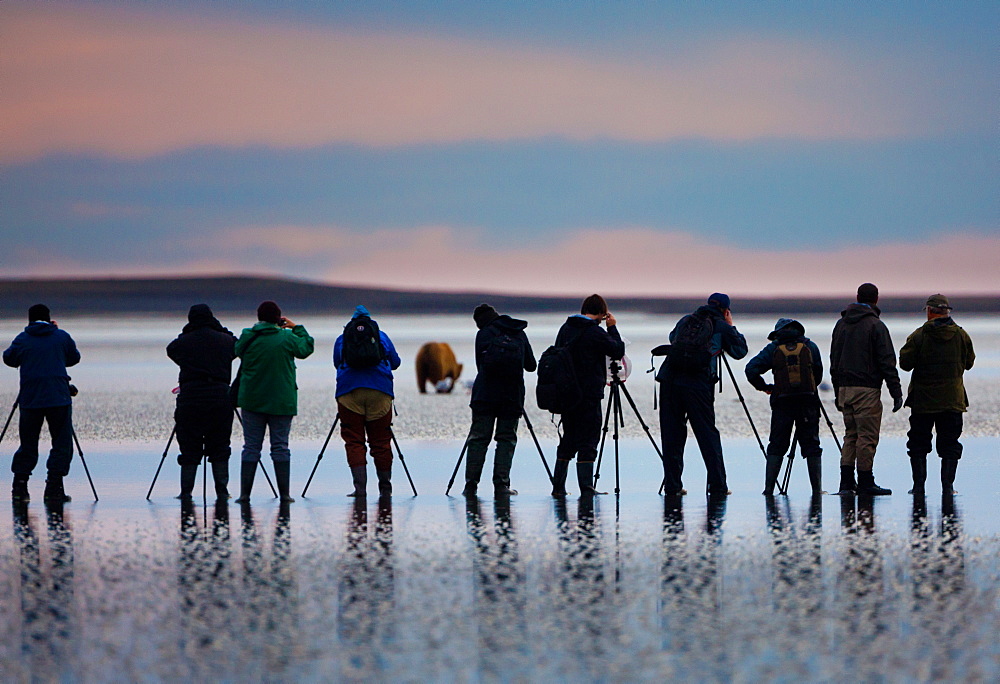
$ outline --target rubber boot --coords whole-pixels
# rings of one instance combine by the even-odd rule
[[[12,502],[28,502],[30,499],[30,495],[28,489],[28,484],[29,476],[25,475],[14,475],[12,485],[12,492],[11,494]]]
[[[565,497],[567,494],[565,487],[568,471],[569,461],[565,460],[557,459],[555,465],[553,473],[553,487],[551,495],[554,497]]]
[[[62,503],[71,501],[71,497],[65,494],[62,477],[56,476],[49,474],[47,478],[43,496],[44,501],[50,503]]]
[[[781,455],[768,455],[765,468],[765,480],[764,489],[762,493],[765,496],[773,496],[777,480],[780,473],[782,463],[785,458]]]
[[[378,480],[379,496],[391,496],[392,492],[391,477],[391,470],[383,470],[381,471],[376,471]]]
[[[855,481],[854,470],[854,466],[850,466],[840,465],[841,477],[838,495],[845,496],[853,496],[857,493],[858,487]]]
[[[281,502],[290,503],[295,501],[290,494],[290,461],[275,461],[274,466],[275,478],[278,491]]]
[[[597,494],[606,494],[606,492],[600,492],[595,489],[593,480],[594,466],[594,462],[581,462],[577,461],[577,469],[578,481],[581,493],[581,496],[591,496]]]
[[[927,473],[927,460],[926,455],[918,456],[911,455],[909,459],[910,461],[913,484],[912,489],[908,491],[909,494],[920,495],[925,495],[925,485]]]
[[[813,496],[825,494],[822,488],[822,463],[821,456],[811,456],[806,459],[808,473]]]
[[[192,494],[196,479],[198,466],[196,465],[182,465],[180,475],[180,493],[176,498],[184,501],[192,499]]]
[[[355,490],[348,494],[349,497],[362,498],[366,498],[367,494],[367,465],[350,467],[350,469]]]
[[[499,446],[494,458],[493,481],[495,495],[500,496],[507,496],[516,495],[518,492],[510,487],[510,481],[509,477],[512,466],[513,456],[513,450],[509,454],[501,453]]]
[[[477,461],[471,457],[466,461],[465,484],[462,494],[467,497],[473,497],[477,495],[477,489],[485,462]]]
[[[239,497],[235,503],[250,504],[250,497],[258,465],[258,461],[241,461],[240,492]]]
[[[857,491],[858,495],[876,496],[881,495],[892,495],[892,490],[880,486],[875,483],[872,471],[864,471],[858,470],[858,487]]]
[[[225,501],[229,499],[228,485],[229,481],[229,459],[221,461],[211,462],[212,468],[212,472],[217,500]]]
[[[958,459],[942,459],[941,470],[942,494],[954,494],[956,490],[954,488],[954,482],[957,470],[958,463]]]

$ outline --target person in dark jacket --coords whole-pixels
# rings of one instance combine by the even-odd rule
[[[817,390],[823,380],[823,366],[819,349],[805,334],[804,326],[794,319],[780,318],[767,338],[772,341],[745,366],[745,374],[751,385],[769,395],[772,414],[765,473],[764,496],[772,496],[785,454],[789,449],[793,432],[806,461],[813,496],[822,494],[821,477],[822,466],[821,461],[822,451],[819,438],[820,408]],[[772,371],[773,384],[768,384],[761,375]]]
[[[232,363],[235,358],[235,336],[219,322],[207,304],[197,304],[190,307],[187,323],[178,337],[166,347],[167,356],[179,366],[179,388],[174,415],[179,448],[178,463],[181,467],[179,500],[190,500],[195,482],[198,466],[205,455],[211,464],[217,499],[224,501],[228,498],[230,445],[234,412],[229,392],[232,375]]]
[[[473,318],[478,328],[475,344],[477,374],[473,387],[470,405],[472,409],[472,423],[468,439],[464,496],[475,496],[485,461],[490,440],[495,438],[497,444],[494,459],[493,481],[495,496],[518,494],[510,486],[510,472],[517,442],[517,431],[525,398],[524,373],[536,371],[537,363],[525,332],[527,322],[499,314],[492,306],[484,303],[474,309]]]
[[[873,463],[879,439],[882,415],[881,387],[884,381],[893,400],[893,413],[902,408],[903,400],[896,364],[896,357],[888,329],[880,319],[880,311],[878,307],[878,287],[866,282],[857,289],[857,302],[844,309],[832,335],[830,373],[835,392],[836,406],[843,414],[845,425],[845,436],[841,458],[841,481],[838,493],[845,496],[857,494],[888,495],[892,491],[877,485],[874,480]],[[853,473],[857,467],[857,482]]]
[[[944,295],[935,294],[926,301],[927,322],[909,336],[899,353],[899,365],[901,369],[912,372],[905,405],[911,408],[907,445],[913,480],[912,494],[923,495],[927,473],[927,458],[932,446],[932,429],[937,431],[937,451],[941,460],[941,480],[943,494],[951,494],[958,465],[963,449],[959,440],[963,426],[963,415],[969,404],[963,381],[964,372],[973,368],[975,357],[971,337],[952,320],[950,303]]]
[[[727,495],[731,493],[728,487],[720,434],[715,424],[714,387],[719,381],[720,355],[725,353],[736,359],[741,359],[748,354],[746,339],[733,325],[730,308],[730,298],[722,293],[714,293],[708,299],[707,304],[679,320],[668,337],[672,347],[680,348],[678,335],[690,325],[699,325],[705,320],[710,329],[700,361],[693,366],[681,366],[677,357],[672,354],[662,364],[656,378],[660,383],[660,419],[664,474],[664,492],[669,496],[687,494],[682,484],[683,454],[687,437],[687,424],[689,420],[707,469],[707,490],[710,495]]]
[[[334,344],[333,362],[337,369],[336,396],[341,427],[341,435],[345,443],[347,461],[350,468],[355,489],[349,496],[361,498],[366,496],[367,478],[366,451],[366,437],[376,471],[380,496],[388,496],[392,494],[391,477],[393,456],[391,446],[391,430],[394,387],[392,371],[400,366],[401,360],[389,336],[379,329],[379,338],[384,356],[376,365],[363,368],[352,368],[344,359],[344,334],[338,337]],[[352,321],[362,318],[370,319],[370,312],[360,304],[352,315]]]
[[[601,405],[607,380],[607,357],[620,362],[625,353],[625,345],[616,326],[616,318],[609,312],[606,300],[594,293],[583,301],[580,314],[570,316],[560,329],[555,342],[556,346],[570,345],[570,354],[582,398],[575,408],[562,414],[563,433],[557,448],[557,458],[553,475],[553,496],[561,497],[566,495],[565,485],[569,462],[576,456],[578,480],[582,495],[597,494],[592,480],[602,422]],[[605,322],[608,330],[601,330],[600,323]]]
[[[49,503],[61,503],[71,500],[64,492],[63,479],[68,473],[73,454],[72,393],[67,367],[78,364],[81,356],[72,338],[51,319],[48,307],[37,303],[28,310],[28,325],[2,354],[5,365],[19,369],[20,385],[17,403],[20,411],[19,424],[20,445],[14,455],[11,468],[13,474],[12,501],[29,501],[28,482],[39,456],[38,443],[43,422],[48,423],[52,444],[47,463],[47,477],[43,498]]]

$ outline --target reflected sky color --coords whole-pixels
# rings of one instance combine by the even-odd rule
[[[523,7],[454,2],[381,5],[300,2],[4,3],[0,8],[0,121],[0,234],[7,246],[0,267],[6,275],[253,273],[406,288],[571,294],[598,289],[613,294],[696,294],[723,288],[739,295],[850,293],[864,279],[895,293],[994,291],[1000,245],[998,35],[1000,8],[995,3],[925,6],[891,2],[863,8],[835,4],[729,3],[721,7],[662,7],[542,2]]]

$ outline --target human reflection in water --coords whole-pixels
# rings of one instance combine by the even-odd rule
[[[35,530],[35,522],[29,511],[28,502],[14,502],[13,507],[13,533],[20,555],[20,590],[22,613],[22,657],[18,663],[5,663],[3,667],[4,679],[10,677],[12,681],[62,681],[71,679],[75,660],[73,641],[76,626],[74,622],[74,554],[71,530],[64,517],[63,503],[51,502],[46,504],[46,518],[49,552],[49,562],[43,566],[41,545]]]
[[[842,617],[837,623],[842,631],[839,651],[847,662],[845,668],[865,672],[878,667],[881,656],[872,648],[876,641],[888,628],[883,556],[874,513],[874,497],[870,495],[841,496],[841,520],[845,545],[843,564],[837,575],[837,595]]]
[[[518,546],[510,510],[510,497],[497,495],[494,504],[494,537],[492,541],[486,524],[481,517],[479,498],[466,497],[466,518],[468,534],[473,543],[474,617],[478,631],[479,676],[488,680],[528,680],[530,673],[525,667],[526,640],[525,599],[522,587],[523,575],[519,560]]]
[[[664,496],[663,549],[659,609],[660,623],[663,635],[663,649],[703,663],[718,663],[721,668],[728,659],[723,652],[726,645],[703,639],[704,633],[718,633],[720,613],[722,603],[720,573],[722,546],[722,531],[726,510],[726,496],[713,496],[708,498],[703,534],[695,534],[689,541],[685,525],[682,498],[678,496]],[[727,677],[721,670],[714,674],[702,671],[699,676],[710,679]],[[718,654],[707,653],[705,649],[719,649]]]
[[[341,675],[343,679],[377,681],[385,679],[390,668],[391,644],[394,635],[395,603],[395,577],[392,553],[393,534],[392,501],[390,497],[380,497],[373,534],[369,534],[367,501],[363,497],[354,500],[346,534],[347,546],[340,569],[338,626],[338,636],[342,644]]]
[[[801,535],[795,527],[787,497],[765,497],[767,524],[772,543],[772,559],[774,567],[773,591],[775,608],[793,622],[788,626],[792,634],[811,634],[815,631],[814,614],[821,608],[823,595],[822,576],[822,495],[811,496],[807,521]]]
[[[187,653],[198,652],[210,653],[212,659],[207,663],[198,658],[191,658],[186,662],[195,670],[204,665],[206,675],[222,670],[227,671],[239,661],[238,647],[240,639],[230,613],[237,600],[234,594],[235,577],[232,565],[232,547],[228,507],[224,500],[216,503],[211,529],[202,530],[199,525],[197,508],[191,500],[182,500],[179,534],[178,577],[178,589],[182,626],[180,650]]]
[[[243,564],[244,575],[243,588],[247,621],[245,628],[242,661],[254,662],[265,680],[284,676],[293,659],[295,645],[302,642],[298,633],[298,591],[295,565],[291,558],[291,534],[289,502],[281,502],[276,516],[272,548],[272,552],[268,559],[250,504],[244,503],[241,507]]]
[[[604,655],[609,644],[614,642],[615,624],[608,598],[613,594],[607,582],[601,532],[595,510],[596,496],[580,496],[578,503],[576,521],[570,520],[565,498],[554,499],[554,508],[558,538],[559,564],[555,573],[555,583],[549,591],[554,603],[552,617],[556,622],[554,627],[562,643],[567,644],[576,657],[576,663],[588,676],[599,678],[605,663]],[[571,671],[567,676],[573,678]]]
[[[953,668],[965,645],[961,635],[963,624],[954,617],[965,612],[964,602],[975,599],[966,596],[967,583],[965,555],[962,543],[962,529],[960,517],[953,494],[942,494],[940,527],[936,531],[928,516],[925,496],[914,494],[912,511],[910,550],[914,619],[915,625],[923,631],[922,637],[923,657],[927,660],[929,679],[943,681],[955,677]]]

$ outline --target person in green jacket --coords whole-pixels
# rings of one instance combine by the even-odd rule
[[[297,412],[297,393],[295,359],[305,359],[314,352],[314,341],[305,328],[282,316],[281,310],[274,301],[264,301],[257,309],[258,322],[251,328],[244,329],[235,347],[235,353],[241,359],[240,378],[237,406],[242,408],[244,440],[241,462],[241,478],[239,503],[249,503],[254,478],[261,454],[265,430],[270,434],[270,454],[273,461],[279,494],[283,502],[293,501],[289,493],[290,465],[289,435],[292,421]]]
[[[911,408],[907,445],[913,480],[912,495],[924,495],[927,470],[927,455],[932,451],[932,429],[937,431],[937,452],[942,460],[941,471],[942,493],[951,495],[958,463],[963,449],[959,440],[963,427],[963,415],[969,404],[963,381],[964,372],[973,368],[975,356],[971,339],[964,329],[955,324],[951,316],[952,308],[944,295],[934,294],[926,302],[927,322],[909,336],[899,354],[899,365],[902,370],[912,372],[905,405]]]

